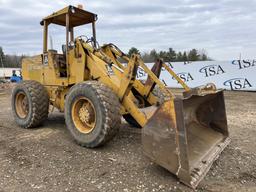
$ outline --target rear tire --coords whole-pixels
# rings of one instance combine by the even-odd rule
[[[44,86],[38,82],[36,81],[30,80],[26,80],[17,84],[12,93],[12,101],[11,103],[12,107],[12,111],[14,118],[15,122],[20,126],[24,128],[31,128],[39,126],[43,121],[47,119],[48,115],[49,103],[49,97],[47,92]]]
[[[104,144],[113,138],[117,133],[121,124],[120,107],[119,99],[112,90],[105,85],[99,82],[95,81],[87,81],[73,86],[68,94],[66,98],[65,107],[65,119],[67,127],[73,137],[78,144],[85,147],[92,148],[100,146]]]

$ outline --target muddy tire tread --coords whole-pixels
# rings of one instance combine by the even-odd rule
[[[40,83],[36,81],[32,80],[25,80],[18,84],[17,85],[13,90],[18,89],[27,90],[31,99],[31,109],[32,110],[30,118],[27,124],[21,125],[24,128],[33,128],[39,126],[42,122],[46,120],[48,116],[49,104],[49,97],[47,92],[44,86]],[[13,111],[15,106],[12,106]],[[13,117],[17,118],[17,115]],[[14,102],[11,104],[14,105]]]
[[[77,139],[76,141],[80,146],[92,148],[97,147],[103,145],[114,137],[117,133],[119,129],[120,123],[121,125],[120,108],[120,103],[118,98],[114,92],[108,87],[104,84],[97,81],[87,81],[85,82],[79,83],[73,86],[70,90],[69,94],[70,94],[75,91],[90,89],[93,91],[97,98],[101,107],[100,106],[100,110],[104,111],[102,113],[103,124],[100,133],[94,141],[90,143],[79,142]],[[72,123],[70,118],[65,118],[67,126],[69,127],[71,123]],[[71,106],[65,106],[65,111],[67,112],[69,111]],[[67,99],[69,96],[68,94]]]

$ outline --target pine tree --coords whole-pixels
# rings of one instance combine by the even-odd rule
[[[138,49],[134,47],[131,47],[129,51],[128,52],[129,57],[133,56],[131,55],[134,54],[139,54],[140,56],[140,53]]]
[[[188,57],[189,61],[198,61],[200,59],[200,55],[199,55],[197,50],[195,49],[193,49],[189,51]]]
[[[188,59],[186,51],[184,51],[182,59],[184,61],[188,61]]]
[[[178,52],[176,59],[176,61],[183,61],[183,56],[181,52]]]
[[[168,61],[175,61],[177,56],[176,57],[176,52],[172,49],[174,48],[169,48],[168,57]]]

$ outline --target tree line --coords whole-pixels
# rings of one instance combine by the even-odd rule
[[[166,51],[160,50],[162,51],[157,51],[154,49],[149,52],[140,53],[140,52],[137,48],[133,47],[127,52],[130,57],[133,53],[141,55],[141,56],[145,63],[154,62],[156,59],[161,58],[166,62],[176,62],[197,61],[201,61],[212,60],[207,54],[205,50],[199,51],[196,49],[192,49],[188,51],[181,52],[181,51],[177,52],[172,48],[170,48]],[[17,55],[13,55],[5,54],[1,46],[0,49],[0,67],[4,67],[11,68],[21,67],[21,60],[26,56],[24,55],[19,56]]]
[[[0,47],[0,67],[11,68],[20,68],[21,66],[21,61],[24,56],[23,54],[22,56],[14,55],[4,54],[2,47]]]
[[[137,48],[133,47],[128,51],[128,55],[130,56],[133,54],[139,54],[146,63],[150,62],[154,62],[157,58],[161,58],[166,62],[177,62],[196,61],[203,61],[212,60],[207,54],[205,50],[198,51],[197,49],[192,49],[188,51],[181,52],[181,51],[176,52],[173,48],[169,48],[168,51],[164,51],[162,50],[158,52],[154,49],[149,52],[140,53],[140,52]]]

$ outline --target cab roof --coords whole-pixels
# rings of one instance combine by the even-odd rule
[[[44,23],[44,21],[46,21],[50,23],[48,24],[53,23],[59,25],[66,26],[66,14],[70,15],[69,16],[69,25],[70,27],[74,27],[86,24],[91,23],[97,20],[97,15],[95,14],[84,10],[70,5],[56,12],[55,12],[48,16],[44,18],[43,19],[40,23],[42,26]]]

